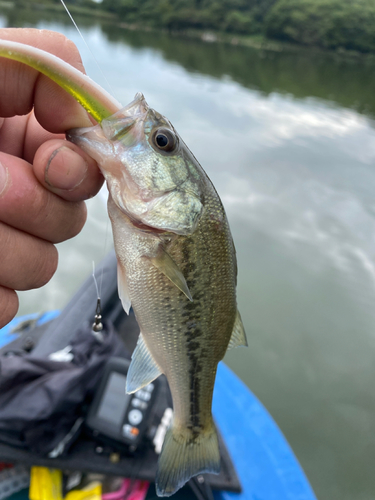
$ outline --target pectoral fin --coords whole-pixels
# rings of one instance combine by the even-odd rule
[[[149,258],[152,264],[160,271],[179,289],[183,292],[190,301],[194,301],[191,295],[185,279],[182,273],[175,262],[162,246],[160,246],[157,256]]]
[[[129,316],[130,306],[131,308],[131,302],[128,288],[126,280],[126,275],[125,270],[120,262],[118,262],[117,267],[118,293],[124,309]]]
[[[126,391],[128,394],[133,393],[152,382],[154,380],[162,373],[145,343],[141,332],[136,347],[132,355],[132,360],[128,372],[126,382]]]
[[[244,346],[248,346],[248,345],[244,328],[240,314],[237,309],[237,312],[236,317],[231,337],[228,346],[228,350],[234,347]]]

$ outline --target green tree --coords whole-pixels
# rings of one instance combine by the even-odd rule
[[[270,10],[265,19],[266,34],[271,37],[296,42],[307,45],[315,45],[327,48],[340,48],[353,49],[365,52],[375,50],[375,2],[371,0],[279,0]]]

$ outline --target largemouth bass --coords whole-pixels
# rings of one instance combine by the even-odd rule
[[[159,460],[156,481],[157,495],[170,497],[191,477],[204,472],[219,473],[220,457],[217,435],[211,413],[212,396],[218,362],[223,358],[228,347],[246,345],[246,337],[236,303],[236,254],[225,212],[219,197],[207,175],[167,119],[149,107],[141,94],[137,94],[135,100],[128,106],[96,127],[71,131],[67,137],[97,161],[107,181],[110,194],[108,204],[118,262],[118,287],[123,306],[126,311],[133,307],[141,332],[132,360],[127,379],[127,392],[132,393],[151,382],[162,373],[166,374],[172,394],[174,410],[173,424],[167,433]]]

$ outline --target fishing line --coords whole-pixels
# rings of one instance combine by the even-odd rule
[[[104,242],[104,252],[103,259],[107,252],[106,249],[107,248],[107,244],[109,229],[109,219],[107,218],[106,222],[106,226]],[[100,283],[99,287],[100,293],[101,294],[103,282],[104,267],[103,265],[101,272]]]
[[[97,302],[94,319],[94,323],[92,325],[92,333],[101,344],[104,340],[102,333],[101,333],[103,329],[102,316],[101,301],[98,288],[97,281],[95,275],[95,263],[96,262],[92,261],[93,267],[93,271],[92,275],[97,293]]]
[[[73,17],[65,3],[64,0],[60,0],[63,6],[71,20],[74,26],[79,34],[85,45],[87,49],[88,49],[96,64],[96,65],[104,79],[112,95],[115,96],[115,94],[103,71],[100,66],[100,65],[92,51],[86,41],[82,33],[78,27]]]
[[[113,96],[114,94],[113,90],[104,73],[99,63],[86,41],[83,35],[73,17],[64,1],[65,0],[60,0],[60,1],[67,13],[77,31],[96,64],[96,65],[104,79]],[[93,260],[93,276],[97,292],[98,300],[100,300],[101,293],[102,289],[103,281],[104,268],[102,268],[101,272],[99,288],[94,274],[95,270],[95,264]],[[107,217],[105,233],[104,244],[104,253],[103,258],[105,257],[108,237],[109,227],[109,221]],[[101,192],[98,194],[100,195],[103,193]]]
[[[107,216],[106,221],[105,230],[104,245],[104,249],[103,259],[107,253],[108,240],[109,230],[109,219]],[[107,186],[105,184],[101,189],[98,194],[98,197],[102,199],[103,203],[107,204],[108,195],[109,195]],[[102,267],[102,270],[100,278],[99,289],[101,295],[103,281],[104,267]]]
[[[92,264],[92,266],[93,270],[92,275],[94,282],[97,294],[97,299],[100,300],[100,296],[97,282],[95,274],[95,262],[93,259]]]

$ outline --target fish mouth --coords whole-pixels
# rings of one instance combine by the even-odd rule
[[[127,135],[132,135],[131,130],[135,125],[137,123],[143,123],[150,108],[149,107],[142,93],[137,93],[131,103],[113,115],[108,118],[103,120],[100,125],[105,135],[108,140],[118,140],[123,139]],[[125,146],[131,144],[123,144]],[[129,142],[127,139],[126,143]]]
[[[66,135],[67,140],[78,146],[96,161],[102,173],[110,185],[116,178],[118,182],[123,183],[125,172],[122,156],[122,152],[132,147],[144,139],[144,122],[149,112],[149,107],[142,93],[137,93],[133,101],[125,107],[116,113],[95,126],[83,128],[78,128],[69,130]],[[126,180],[131,184],[131,179]]]
[[[137,93],[133,101],[113,115],[105,119],[98,125],[91,127],[71,129],[66,133],[66,138],[70,141],[81,147],[96,160],[95,150],[98,146],[98,143],[121,140],[123,147],[132,146],[139,137],[140,129],[150,109],[142,93]],[[93,143],[90,147],[90,140]]]

